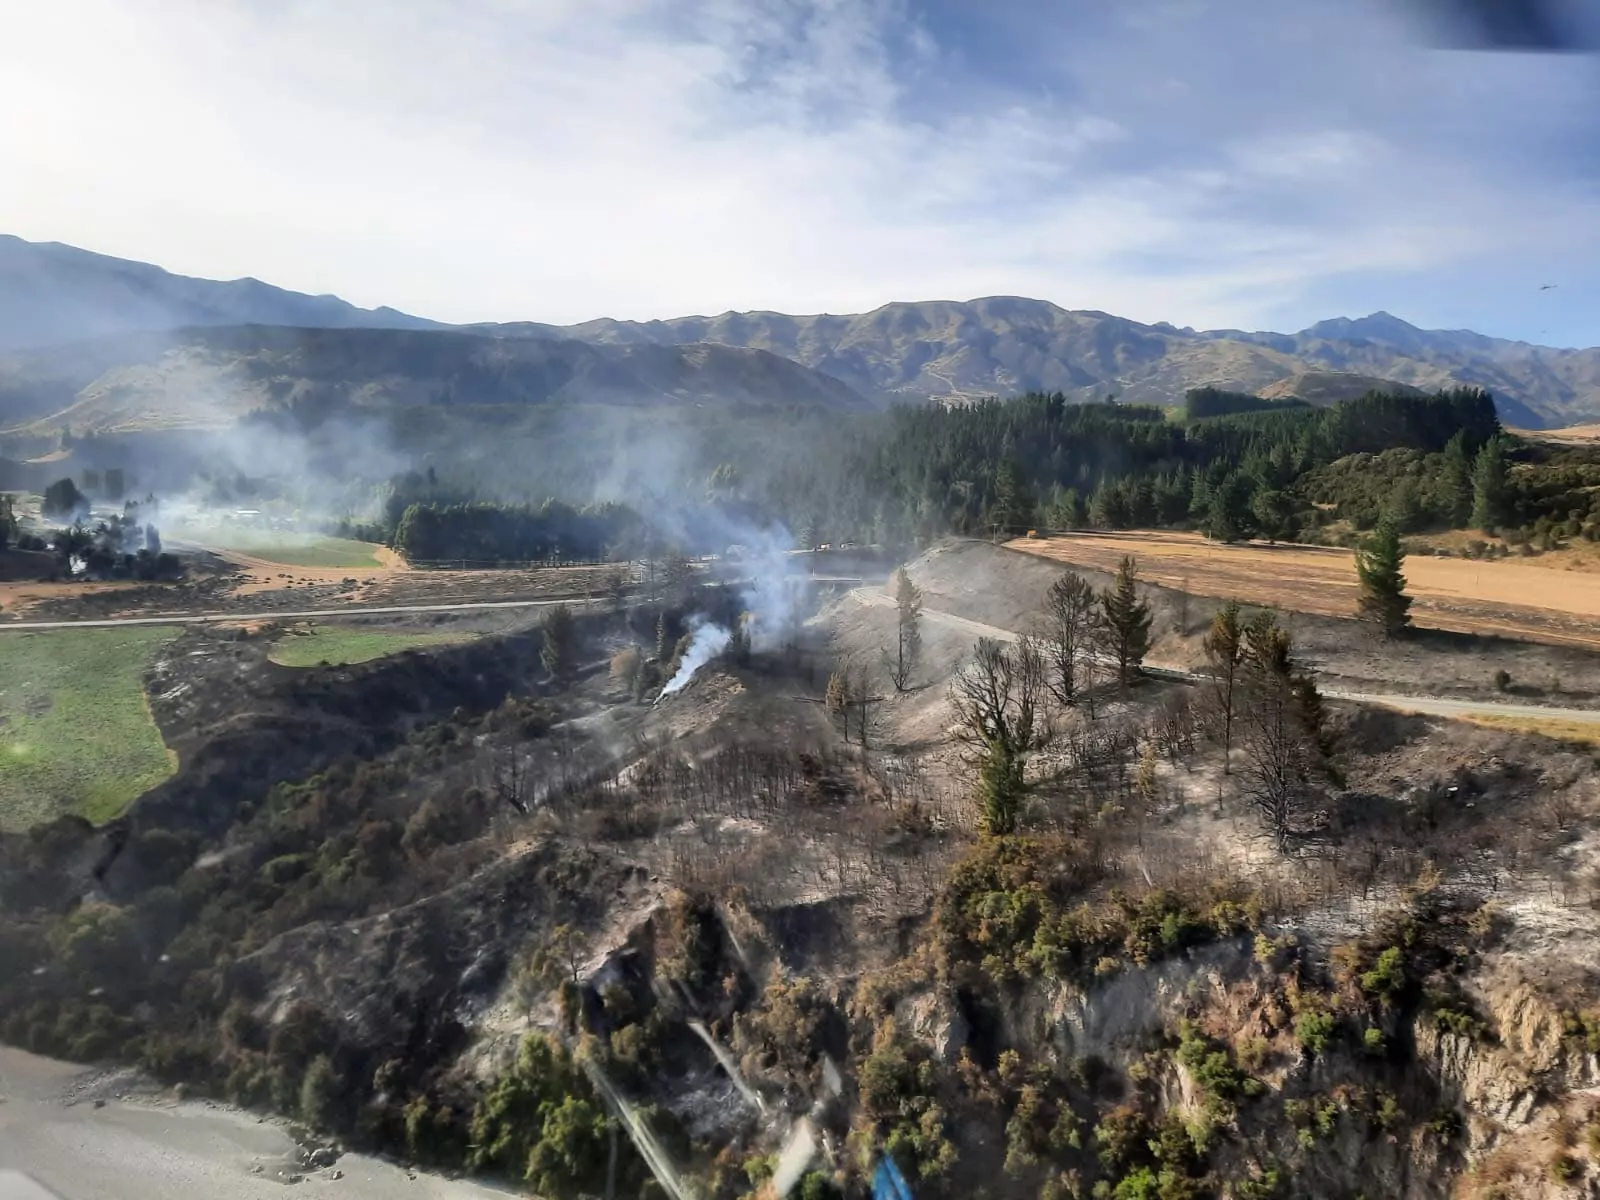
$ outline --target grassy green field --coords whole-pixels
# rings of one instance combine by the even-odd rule
[[[285,565],[313,568],[370,568],[380,565],[375,553],[379,548],[376,544],[329,536],[282,534],[258,530],[208,528],[204,530],[174,530],[174,536],[218,549],[229,549]]]
[[[0,633],[0,829],[20,830],[70,811],[100,823],[119,815],[135,797],[169,777],[176,766],[150,715],[143,688],[143,673],[157,647],[177,634],[175,627],[143,627],[128,629],[90,629],[31,634]]]
[[[376,630],[342,628],[335,626],[316,626],[308,633],[286,634],[273,646],[269,656],[274,662],[291,667],[308,667],[322,664],[341,665],[360,663],[409,649],[458,643],[467,640],[471,635],[456,633],[405,633]]]

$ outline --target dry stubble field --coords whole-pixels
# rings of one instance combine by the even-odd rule
[[[1357,582],[1353,553],[1345,549],[1262,543],[1220,544],[1188,532],[1082,533],[1010,541],[1009,548],[1067,563],[1113,571],[1124,555],[1134,555],[1145,580],[1192,593],[1328,616],[1351,616],[1356,608]],[[1600,573],[1590,574],[1522,561],[1489,561],[1411,556],[1405,563],[1415,622],[1421,626],[1560,644],[1600,648]]]

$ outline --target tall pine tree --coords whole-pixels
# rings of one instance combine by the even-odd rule
[[[1486,442],[1475,459],[1472,476],[1473,496],[1470,525],[1486,533],[1493,533],[1509,520],[1509,493],[1504,445],[1499,437],[1495,435]]]
[[[1143,658],[1150,646],[1151,613],[1148,604],[1140,598],[1137,589],[1137,565],[1133,556],[1125,556],[1122,561],[1111,588],[1103,591],[1100,598],[1103,624],[1108,650],[1117,663],[1119,681],[1126,688],[1139,674]]]
[[[1357,554],[1356,564],[1360,587],[1357,609],[1360,617],[1374,625],[1384,637],[1392,639],[1401,635],[1410,623],[1409,608],[1412,600],[1405,592],[1406,581],[1402,571],[1405,556],[1397,527],[1392,518],[1385,517]]]
[[[1473,473],[1473,459],[1467,448],[1466,431],[1461,429],[1447,444],[1443,456],[1444,460],[1440,487],[1442,515],[1452,529],[1465,528],[1472,517],[1474,498]]]

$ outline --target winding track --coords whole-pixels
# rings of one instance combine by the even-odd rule
[[[1481,715],[1568,721],[1600,725],[1600,709],[1578,709],[1489,701],[1459,700],[1411,695],[1324,691],[1325,698],[1362,704],[1379,705],[1406,712],[1447,717],[1465,717]],[[924,607],[923,615],[934,622],[970,635],[1011,642],[1017,639],[1017,632]],[[864,587],[851,590],[851,597],[864,606],[895,608],[895,600],[877,589]],[[1144,669],[1153,676],[1199,683],[1205,676],[1173,666],[1150,663]]]

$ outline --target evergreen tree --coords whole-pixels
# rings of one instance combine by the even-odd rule
[[[89,504],[70,477],[65,477],[47,486],[42,497],[41,509],[44,515],[62,518],[73,516],[87,509]]]
[[[1287,540],[1295,535],[1295,508],[1293,499],[1287,491],[1273,487],[1264,486],[1256,490],[1251,503],[1251,512],[1260,534],[1270,541]]]
[[[1356,563],[1360,587],[1358,611],[1361,618],[1374,624],[1386,638],[1397,638],[1410,623],[1409,610],[1411,599],[1405,592],[1406,581],[1402,571],[1405,556],[1396,523],[1387,516],[1357,554]]]
[[[1016,461],[1008,457],[1000,465],[995,477],[994,498],[990,511],[990,520],[1005,533],[1025,527],[1032,522],[1035,505],[1032,493]]]
[[[1425,524],[1426,516],[1415,485],[1410,479],[1403,479],[1393,489],[1383,509],[1383,517],[1387,518],[1400,533],[1415,532]]]
[[[1473,460],[1467,449],[1466,434],[1464,429],[1451,438],[1444,451],[1440,482],[1441,500],[1439,516],[1453,529],[1466,528],[1472,516],[1474,503]]]
[[[577,673],[577,630],[572,611],[567,604],[557,604],[550,609],[543,622],[543,644],[541,648],[541,663],[552,679],[563,685],[570,683]]]
[[[1239,474],[1231,474],[1210,489],[1208,506],[1204,520],[1204,531],[1209,538],[1227,543],[1235,542],[1247,536],[1249,519],[1249,489],[1247,481]]]
[[[1130,685],[1138,674],[1144,657],[1150,646],[1151,613],[1148,604],[1140,598],[1137,589],[1137,565],[1132,555],[1123,558],[1111,588],[1102,592],[1100,598],[1102,622],[1109,649],[1117,664],[1119,682],[1125,687]]]
[[[1471,525],[1485,533],[1493,533],[1509,521],[1509,493],[1504,445],[1500,437],[1494,436],[1486,442],[1475,458],[1472,477],[1473,493]]]
[[[1079,492],[1075,488],[1058,489],[1051,505],[1048,523],[1055,528],[1074,529],[1082,527],[1086,520],[1085,507]]]
[[[1100,529],[1126,529],[1133,523],[1133,515],[1127,488],[1123,480],[1105,481],[1096,490],[1091,498],[1089,515],[1091,524]]]

